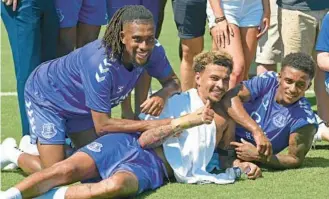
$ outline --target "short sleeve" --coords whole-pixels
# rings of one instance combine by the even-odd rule
[[[109,69],[111,65],[104,56],[98,55],[100,56],[95,56],[89,59],[86,66],[82,70],[81,76],[86,102],[86,106],[95,111],[99,112],[110,113],[111,111],[111,105],[110,101],[111,97],[112,77],[111,73]]]
[[[327,14],[324,18],[322,24],[321,30],[318,36],[318,38],[316,46],[316,50],[318,51],[329,52],[329,14]]]
[[[151,55],[149,63],[147,65],[146,69],[149,75],[153,77],[158,79],[162,79],[167,77],[172,74],[173,70],[168,60],[164,49],[162,45],[157,41]]]
[[[310,105],[306,99],[304,98],[302,98],[298,103],[299,108],[295,110],[298,110],[298,112],[295,112],[295,117],[297,117],[295,121],[292,125],[290,131],[290,133],[292,133],[296,131],[298,129],[303,127],[307,125],[314,125],[317,129],[318,127],[318,123],[314,113],[310,106]]]
[[[242,83],[249,91],[251,95],[251,99],[252,101],[256,99],[257,97],[261,97],[265,95],[273,86],[274,85],[278,83],[277,80],[277,73],[273,72],[267,72],[257,76],[256,76],[249,80],[243,81]]]

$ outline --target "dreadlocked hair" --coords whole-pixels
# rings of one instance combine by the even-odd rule
[[[153,16],[151,12],[143,6],[141,5],[127,5],[117,10],[110,21],[106,28],[106,30],[102,40],[102,45],[105,47],[107,56],[111,59],[121,59],[124,48],[124,46],[122,42],[121,43],[120,32],[122,31],[123,27],[124,24],[129,23],[136,21],[151,21],[153,24]]]

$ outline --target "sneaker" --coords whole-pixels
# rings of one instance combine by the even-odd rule
[[[31,144],[31,139],[30,135],[26,135],[24,136],[23,136],[21,140],[19,145],[19,149],[24,152],[32,155],[39,155],[38,148],[37,150],[37,145],[35,144]]]
[[[9,148],[13,148],[17,147],[17,144],[15,139],[13,138],[6,138],[2,143],[1,145],[0,143],[0,162],[1,170],[6,166],[10,164],[11,163],[12,163],[9,159],[9,158],[5,152],[6,151],[8,150],[5,150]]]

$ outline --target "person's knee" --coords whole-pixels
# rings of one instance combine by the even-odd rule
[[[59,180],[63,183],[68,183],[72,181],[75,174],[78,171],[76,166],[73,164],[66,161],[67,162],[60,162],[55,164],[48,169],[51,169],[53,172],[54,176],[56,176],[56,178],[61,179]]]
[[[187,40],[183,40],[182,43],[182,56],[184,60],[189,61],[193,61],[194,56],[202,52],[203,48],[203,39],[201,38],[194,38],[196,39]]]
[[[120,175],[120,177],[118,176],[119,177],[112,176],[111,178],[104,180],[99,183],[99,187],[104,187],[103,191],[101,193],[99,192],[94,192],[92,193],[92,197],[98,197],[105,198],[109,197],[118,196],[122,197],[124,196],[128,196],[132,194],[137,192],[138,188],[138,184],[137,186],[131,186],[128,181],[130,181]],[[129,182],[132,183],[134,182]]]

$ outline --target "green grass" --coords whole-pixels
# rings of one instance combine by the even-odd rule
[[[253,181],[248,180],[244,177],[233,185],[216,185],[212,184],[206,185],[192,185],[180,184],[172,182],[154,191],[143,194],[139,197],[156,198],[303,198],[314,198],[318,199],[323,198],[329,198],[329,189],[328,185],[329,173],[329,146],[325,143],[321,143],[317,146],[317,150],[311,150],[308,154],[302,168],[298,169],[282,171],[269,171],[263,168],[263,178]],[[19,115],[16,97],[7,97],[1,97],[1,139],[8,137],[13,137],[19,141],[21,129],[19,119]],[[178,41],[177,33],[173,18],[170,2],[168,3],[160,41],[165,48],[169,59],[176,73],[179,75],[179,60],[177,47]],[[14,92],[16,88],[12,57],[8,41],[7,34],[2,23],[1,26],[1,92]],[[1,190],[5,190],[14,185],[25,177],[18,171],[11,172],[1,172]],[[209,49],[211,44],[208,32],[205,33],[205,49]],[[314,95],[307,95],[312,104],[312,108],[316,110]],[[115,117],[120,117],[120,112],[117,107],[113,112]],[[154,79],[153,84],[153,89],[158,89],[159,85]]]

